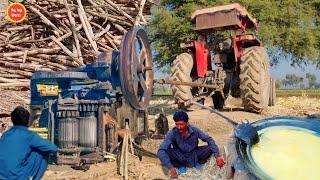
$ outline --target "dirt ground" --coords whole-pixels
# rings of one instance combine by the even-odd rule
[[[314,98],[310,98],[306,96],[296,97],[277,98],[277,106],[269,107],[260,114],[245,112],[241,106],[241,100],[232,98],[227,99],[226,108],[221,112],[226,116],[238,122],[245,120],[253,121],[273,116],[296,116],[303,117],[314,114],[320,114],[320,99]],[[50,165],[43,178],[44,180],[59,179],[122,179],[116,172],[116,163],[113,161],[92,165],[87,172],[72,169],[68,166],[58,166]],[[232,131],[232,126],[216,115],[206,110],[200,109],[196,107],[191,107],[188,113],[190,118],[190,123],[195,125],[213,137],[222,152],[227,143]],[[165,171],[162,167],[158,159],[143,157],[141,162],[135,157],[131,157],[129,167],[129,179],[169,179]],[[151,101],[151,105],[149,119],[149,124],[150,130],[154,130],[154,121],[158,113],[160,113],[162,109],[167,115],[170,128],[174,127],[174,123],[172,119],[172,115],[177,108],[170,99],[156,99]],[[187,175],[181,177],[178,179],[225,179],[225,172],[224,168],[220,169],[215,166],[214,161],[210,161],[204,166],[207,171],[197,174],[195,170],[188,170]],[[12,103],[25,105],[28,95],[18,94],[10,94],[10,96],[1,96],[0,106],[3,112],[10,109],[6,104],[13,104]],[[149,139],[143,142],[143,147],[148,150],[156,153],[157,150],[162,140]],[[9,102],[4,99],[11,97],[17,98],[14,102]],[[206,100],[206,105],[211,105],[211,100]],[[197,175],[203,175],[201,177]]]

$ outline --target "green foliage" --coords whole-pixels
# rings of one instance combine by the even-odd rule
[[[194,32],[193,27],[190,21],[191,17],[191,12],[198,8],[202,5],[203,7],[207,4],[210,4],[209,1],[194,1],[190,0],[180,1],[181,0],[171,1],[165,0],[161,1],[160,5],[153,8],[152,11],[153,16],[153,20],[149,26],[149,34],[150,34],[155,52],[155,60],[161,68],[162,67],[171,63],[175,57],[183,51],[183,50],[179,48],[180,43],[184,42],[186,43],[192,40],[197,39],[198,35]]]
[[[269,54],[273,61],[279,60],[279,55],[284,56],[291,59],[292,64],[301,64],[309,62],[320,65],[320,0],[314,0],[306,1],[284,0],[280,1],[276,0],[261,1],[253,0],[241,0],[237,1],[227,0],[161,0],[159,4],[153,10],[153,21],[149,26],[149,30],[152,40],[155,53],[155,61],[162,67],[167,64],[170,64],[175,57],[183,51],[179,48],[179,44],[183,42],[188,42],[198,37],[193,30],[193,27],[190,21],[191,13],[196,9],[234,2],[238,2],[245,6],[249,13],[258,20],[259,24],[258,36],[264,43],[268,47],[283,51],[285,53],[275,53]]]
[[[317,80],[316,75],[311,73],[306,73],[306,79],[308,80],[308,84],[309,88],[315,88],[317,85],[317,81],[316,83]]]
[[[287,74],[284,80],[282,80],[283,85],[287,87],[302,87],[302,85],[301,85],[303,82],[304,78],[296,75],[297,74]]]

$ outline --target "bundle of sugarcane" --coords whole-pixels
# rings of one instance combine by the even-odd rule
[[[151,0],[138,0],[140,1],[127,0],[44,0],[38,1],[34,0],[25,0],[23,3],[27,10],[27,18],[22,23],[14,24],[8,21],[1,21],[0,26],[0,87],[25,86],[29,86],[29,79],[36,70],[49,71],[64,70],[70,67],[78,67],[95,60],[100,52],[114,50],[118,50],[121,40],[123,34],[134,25],[143,25],[149,22],[151,18],[150,8],[155,2]]]

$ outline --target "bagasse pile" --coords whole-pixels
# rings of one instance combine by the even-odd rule
[[[26,6],[27,12],[27,19],[21,23],[16,24],[6,21],[0,21],[0,87],[14,87],[29,86],[29,80],[33,72],[40,70],[49,71],[64,70],[70,67],[77,67],[94,61],[100,52],[107,51],[114,49],[117,50],[121,42],[123,34],[134,25],[143,25],[149,22],[151,18],[150,8],[155,2],[151,0],[81,0],[27,0],[22,2]]]

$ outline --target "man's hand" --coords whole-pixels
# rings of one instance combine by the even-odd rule
[[[219,168],[223,167],[223,166],[225,163],[223,158],[219,156],[217,157],[215,157],[216,163]]]
[[[178,178],[178,173],[176,169],[177,168],[172,167],[174,168],[170,168],[169,171],[169,173],[171,178]]]

